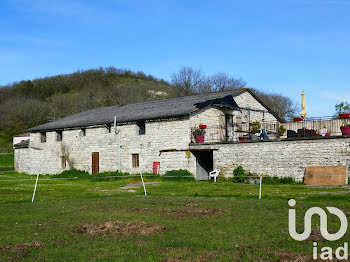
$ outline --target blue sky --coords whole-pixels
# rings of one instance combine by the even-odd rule
[[[95,1],[63,0],[59,1],[29,0],[0,0],[0,86],[16,81],[72,72],[91,68],[112,66],[140,71],[168,80],[171,72],[178,70],[182,66],[191,66],[209,74],[224,71],[237,78],[243,78],[252,87],[289,96],[300,105],[300,91],[305,90],[308,116],[321,116],[334,114],[334,104],[350,100],[350,0],[302,0],[188,1],[161,1],[105,0]]]

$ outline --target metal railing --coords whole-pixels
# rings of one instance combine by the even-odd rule
[[[345,124],[350,124],[350,118],[345,119],[341,119],[330,117],[319,117],[315,118],[309,118],[302,121],[292,121],[284,123],[277,122],[260,122],[261,129],[264,129],[265,133],[269,139],[303,137],[320,137],[326,133],[329,136],[341,136],[342,134],[340,127]],[[199,127],[191,128],[191,143],[212,143],[227,142],[263,139],[263,133],[258,136],[250,131],[253,123],[243,122],[240,123],[235,123],[231,126],[205,126],[200,133],[204,133],[198,137],[195,135],[198,131]],[[282,125],[286,131],[279,137],[279,130]]]

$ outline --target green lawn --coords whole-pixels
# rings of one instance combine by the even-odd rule
[[[95,181],[89,179],[73,180],[53,180],[44,175],[38,185],[35,202],[31,204],[31,199],[35,181],[33,176],[11,173],[1,173],[0,178],[0,261],[14,260],[65,261],[224,261],[311,261],[312,239],[299,243],[288,235],[288,199],[295,198],[297,203],[298,228],[303,228],[302,216],[309,207],[316,206],[335,206],[350,214],[349,203],[350,199],[349,190],[342,188],[308,188],[302,185],[263,185],[262,199],[258,200],[259,187],[245,184],[236,184],[226,181],[217,183],[203,182],[161,182],[158,178],[157,183],[146,185],[148,196],[143,196],[143,189],[138,179],[130,178],[121,180]],[[90,235],[81,233],[81,228],[103,228],[95,226],[109,221],[146,222],[151,227],[157,225],[163,230],[146,233],[136,227],[115,234],[106,232]],[[322,240],[318,241],[318,247],[327,246],[335,247],[350,238],[348,233],[342,241],[328,242]],[[337,231],[338,221],[331,215],[328,222],[330,231]],[[314,227],[320,222],[314,219]],[[18,181],[4,181],[16,179]]]

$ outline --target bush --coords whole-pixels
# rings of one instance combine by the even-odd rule
[[[283,136],[286,131],[287,131],[285,127],[283,126],[285,125],[281,125],[278,130],[278,136],[281,136],[279,137]]]
[[[242,166],[238,166],[238,167],[234,169],[233,173],[234,177],[233,176],[233,181],[237,183],[241,183],[245,180],[247,175],[246,172]]]
[[[111,172],[106,172],[90,175],[90,178],[94,181],[103,181],[116,180],[134,178],[138,178],[135,176],[130,176],[130,173],[114,171],[109,171]]]
[[[261,127],[261,125],[259,121],[256,121],[252,123],[251,126],[251,133],[253,134],[258,133]]]
[[[125,172],[112,171],[99,173],[97,174],[89,174],[89,173],[85,171],[78,170],[72,169],[74,170],[67,170],[62,172],[62,173],[54,175],[47,175],[47,177],[52,178],[78,178],[82,179],[84,178],[89,179],[92,181],[105,181],[114,180],[129,179],[131,178],[135,180],[140,180],[140,175],[138,174],[132,174]],[[142,173],[144,180],[146,180],[148,175],[154,175],[151,173]],[[159,179],[159,176],[155,178],[153,176],[149,179]]]
[[[91,174],[88,173],[88,172],[80,170],[73,169],[71,170],[67,170],[62,172],[62,173],[50,176],[52,178],[76,178],[91,178]]]
[[[187,170],[179,169],[181,170],[174,170],[168,171],[161,177],[163,181],[193,181],[195,180],[192,174]]]
[[[262,180],[262,183],[265,184],[297,184],[300,182],[296,182],[292,177],[284,177],[268,176],[264,176]]]

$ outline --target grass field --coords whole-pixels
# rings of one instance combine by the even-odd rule
[[[35,176],[7,172],[0,175],[0,261],[134,261],[311,261],[313,242],[317,240],[319,248],[326,246],[335,248],[349,238],[348,232],[342,240],[331,242],[324,241],[316,230],[307,241],[297,242],[288,235],[288,199],[293,198],[297,200],[297,228],[303,229],[303,215],[308,208],[315,206],[323,207],[332,206],[340,208],[349,216],[350,212],[349,203],[350,199],[349,188],[309,188],[300,184],[286,185],[271,185],[263,184],[262,199],[258,200],[259,186],[222,181],[217,183],[205,182],[197,182],[161,181],[161,179],[146,179],[147,196],[144,196],[140,178],[107,179],[53,179],[48,176],[40,176],[35,201],[31,203]],[[329,216],[328,227],[330,232],[338,230],[339,223],[333,216]],[[8,165],[12,156],[1,157],[2,165]],[[315,217],[312,227],[317,228],[318,221]]]

